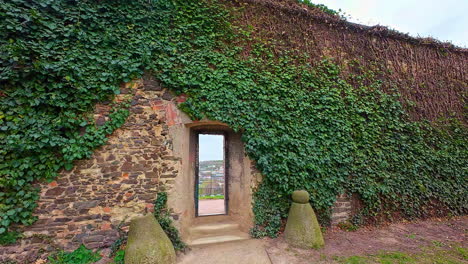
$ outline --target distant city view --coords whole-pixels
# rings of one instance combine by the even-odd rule
[[[224,214],[226,213],[225,198],[225,163],[224,135],[220,134],[199,134],[198,162],[198,215],[211,215]]]
[[[212,160],[208,161],[199,161],[199,195],[200,199],[224,199],[225,180],[224,179],[224,160]]]

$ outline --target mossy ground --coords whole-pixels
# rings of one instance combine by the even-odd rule
[[[415,263],[428,264],[450,264],[467,263],[468,259],[468,249],[454,244],[450,249],[443,249],[436,246],[425,248],[419,253],[407,253],[398,251],[388,252],[383,251],[377,254],[369,255],[345,257],[337,257],[333,258],[337,263],[350,264],[369,264],[373,263],[392,264],[411,264]]]

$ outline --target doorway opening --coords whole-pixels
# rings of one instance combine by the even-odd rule
[[[197,132],[197,151],[196,155],[197,163],[195,174],[195,200],[196,216],[222,215],[227,213],[228,198],[227,185],[227,172],[226,168],[227,158],[226,135],[224,132],[213,132]]]

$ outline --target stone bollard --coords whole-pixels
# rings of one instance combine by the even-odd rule
[[[302,248],[312,248],[317,249],[324,246],[324,239],[318,222],[315,214],[309,202],[309,195],[307,191],[302,190],[300,191],[293,191],[292,198],[293,201],[289,213],[285,230],[285,238],[288,243],[294,246]]]
[[[143,217],[137,218],[131,221],[130,226],[127,244],[125,251],[125,264],[173,264],[176,260],[175,250],[171,242],[155,218],[151,213]]]

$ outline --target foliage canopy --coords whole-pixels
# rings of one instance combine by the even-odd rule
[[[231,17],[223,6],[215,1],[39,1],[13,0],[0,2],[0,139],[0,232],[5,232],[12,223],[32,224],[34,218],[32,214],[38,195],[32,184],[37,180],[54,178],[61,168],[71,169],[73,160],[87,158],[96,147],[105,143],[107,135],[123,124],[128,112],[123,105],[116,105],[108,123],[97,127],[89,113],[95,103],[109,100],[120,91],[118,83],[140,77],[144,71],[149,71],[167,87],[178,93],[188,94],[188,100],[179,107],[195,119],[206,118],[222,121],[237,131],[242,131],[246,150],[266,178],[255,194],[254,212],[256,225],[252,231],[253,236],[276,235],[289,206],[289,195],[295,189],[309,190],[313,207],[324,213],[332,205],[337,194],[345,191],[359,195],[365,206],[355,220],[397,211],[408,217],[423,217],[443,208],[438,214],[458,214],[467,212],[466,170],[467,166],[467,129],[455,121],[443,128],[424,122],[410,122],[399,102],[397,93],[389,94],[382,92],[373,69],[363,69],[358,75],[343,75],[330,58],[309,66],[302,57],[274,53],[271,42],[252,38],[249,30],[233,26],[230,22]]]

